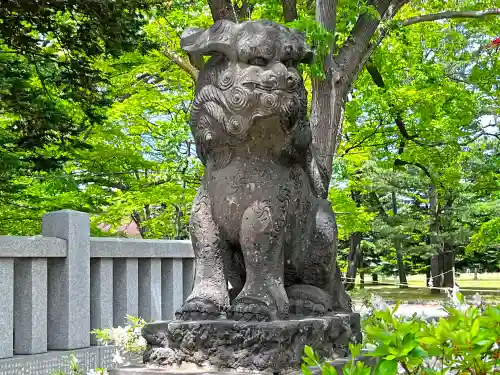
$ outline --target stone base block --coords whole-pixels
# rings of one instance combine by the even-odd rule
[[[147,364],[170,368],[187,363],[191,363],[204,368],[213,368],[219,370],[258,371],[274,373],[280,373],[299,369],[305,345],[313,347],[322,358],[332,359],[345,357],[348,353],[348,343],[360,341],[360,329],[359,314],[352,313],[296,320],[265,322],[242,322],[227,320],[205,321],[177,321],[159,322],[147,325],[143,331],[143,335],[152,346],[144,358]]]

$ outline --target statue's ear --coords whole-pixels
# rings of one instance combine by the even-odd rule
[[[237,25],[231,21],[225,20],[218,20],[209,29],[195,28],[187,28],[181,36],[181,47],[189,56],[193,64],[202,62],[201,56],[221,53],[232,60],[236,60],[237,56],[237,52],[233,42],[236,36],[237,30]]]
[[[308,64],[312,64],[314,61],[314,54],[312,50],[307,46],[304,49],[302,57],[300,61],[300,63]]]
[[[308,64],[312,64],[314,61],[314,54],[312,50],[308,45],[306,42],[306,33],[295,29],[291,29],[292,33],[296,34],[295,35],[295,40],[298,45],[301,46],[301,50],[299,58],[299,63]]]

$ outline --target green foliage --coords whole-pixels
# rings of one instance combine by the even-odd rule
[[[71,353],[68,358],[70,362],[70,372],[66,373],[62,371],[56,371],[51,374],[54,375],[108,375],[108,371],[104,368],[98,368],[90,370],[86,372],[85,372],[80,368],[78,359],[76,357],[73,353]]]
[[[304,348],[304,353],[303,362],[301,366],[301,370],[304,375],[312,375],[311,367],[318,367],[321,371],[322,375],[337,375],[338,373],[336,369],[327,361],[321,361],[317,353],[310,347],[306,345]],[[371,373],[371,369],[362,362],[354,360],[361,354],[361,345],[350,344],[349,348],[351,356],[351,360],[347,363],[343,369],[343,374],[354,375],[368,375]]]
[[[329,54],[333,39],[333,35],[322,27],[314,18],[315,17],[306,14],[299,19],[289,23],[287,26],[297,29],[305,33],[307,43],[314,48],[315,59],[313,64],[302,68],[312,77],[325,78],[325,73],[324,62],[327,55]]]
[[[95,329],[90,333],[100,342],[105,345],[111,344],[117,346],[119,353],[123,356],[129,353],[143,354],[148,344],[142,335],[142,329],[146,323],[143,319],[133,316],[127,315],[126,319],[127,323],[124,327],[107,328],[103,329]]]
[[[373,298],[369,305],[370,312],[362,323],[364,333],[365,347],[369,348],[364,355],[377,358],[374,374],[387,375],[403,373],[417,375],[448,374],[492,374],[498,372],[498,360],[500,356],[500,306],[483,304],[477,299],[469,306],[463,296],[455,291],[450,294],[452,301],[445,308],[448,316],[432,323],[414,315],[409,318],[396,315],[399,305],[390,308],[378,298]],[[327,362],[322,362],[312,348],[306,347],[302,368],[302,374],[311,374],[310,366],[319,366],[324,374],[337,374]],[[361,346],[350,345],[352,360],[347,365],[347,374],[369,374],[371,370],[366,368],[353,360],[360,355]]]
[[[176,63],[175,55],[187,64],[188,60],[180,48],[179,36],[187,26],[209,27],[213,22],[206,2],[130,0],[48,1],[36,12],[30,3],[6,0],[0,8],[0,160],[0,234],[39,234],[42,213],[66,207],[92,213],[92,235],[124,235],[123,226],[133,223],[143,238],[187,238],[190,206],[203,170],[194,150],[188,124],[194,84],[190,74]],[[498,134],[500,53],[482,47],[500,34],[498,18],[441,20],[400,27],[398,21],[415,16],[449,10],[482,10],[498,6],[495,0],[417,1],[408,2],[391,22],[383,20],[382,27],[392,29],[367,64],[377,69],[384,82],[380,87],[366,69],[358,75],[346,105],[345,118],[329,196],[337,215],[340,240],[347,241],[352,233],[362,233],[363,269],[392,274],[396,269],[396,248],[401,249],[408,272],[424,271],[432,254],[452,248],[461,267],[487,258],[489,267],[497,267],[498,228],[499,150]],[[298,19],[288,25],[302,30],[315,53],[315,64],[304,68],[307,88],[312,92],[311,77],[324,77],[324,60],[333,45],[335,55],[344,46],[358,19],[379,19],[381,14],[366,0],[338,0],[335,36],[315,21],[315,2],[297,1]],[[248,1],[248,12],[240,15],[241,19],[266,18],[284,23],[280,1]],[[431,211],[429,187],[434,187],[437,210]],[[340,253],[347,255],[346,246],[341,243]],[[392,194],[395,194],[396,212],[393,212]]]

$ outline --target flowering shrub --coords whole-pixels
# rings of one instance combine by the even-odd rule
[[[500,306],[485,305],[478,294],[468,303],[456,287],[448,292],[448,300],[444,307],[447,317],[431,323],[415,315],[411,317],[399,317],[396,313],[399,305],[391,308],[378,297],[372,299],[368,306],[371,310],[363,324],[365,347],[369,351],[365,355],[378,358],[378,363],[374,371],[375,375],[411,374],[422,375],[448,374],[455,375],[463,374],[482,375],[500,373]],[[306,366],[319,365],[324,375],[335,375],[337,371],[325,363],[321,363],[312,349],[306,349],[302,373],[309,375],[310,371]],[[358,375],[371,374],[367,367],[351,361],[343,372],[350,375]],[[360,354],[360,348],[351,345],[351,352],[354,357]]]
[[[74,354],[70,354],[69,358],[70,360],[70,367],[71,369],[69,374],[65,374],[61,371],[59,371],[52,374],[54,375],[109,375],[108,371],[106,369],[102,368],[92,369],[88,371],[85,373],[80,369],[78,360]]]
[[[119,365],[128,365],[131,353],[142,355],[147,348],[147,342],[142,335],[142,329],[146,323],[143,319],[127,315],[128,324],[124,327],[119,326],[115,328],[96,329],[91,332],[102,344],[107,345],[111,344],[116,346],[116,351],[114,354],[112,361]]]
[[[128,365],[130,362],[130,355],[135,354],[142,355],[147,348],[147,342],[141,334],[143,326],[147,323],[142,319],[131,316],[127,316],[128,323],[125,327],[121,327],[101,329],[96,329],[91,332],[98,340],[102,344],[107,345],[111,344],[116,346],[116,351],[113,356],[112,362],[118,365]],[[78,360],[74,354],[70,354],[71,373],[67,374],[60,371],[52,375],[109,375],[108,371],[103,368],[91,369],[85,373],[79,368]]]

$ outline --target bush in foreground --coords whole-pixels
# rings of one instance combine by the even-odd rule
[[[466,374],[479,375],[500,373],[500,306],[482,304],[479,297],[475,296],[472,302],[468,304],[458,290],[449,291],[450,301],[444,308],[449,316],[430,322],[415,315],[410,318],[397,316],[398,305],[392,308],[376,297],[372,299],[371,310],[363,324],[366,356],[376,357],[378,363],[374,371],[376,375],[410,374],[421,375],[448,374],[453,375]],[[323,375],[334,375],[338,372],[327,362],[320,362],[316,353],[310,348],[306,347],[302,372],[306,375],[312,373],[308,366],[320,366]],[[346,375],[368,375],[372,371],[365,364],[353,360],[343,369]],[[361,353],[361,345],[350,345],[351,354],[354,359]]]

